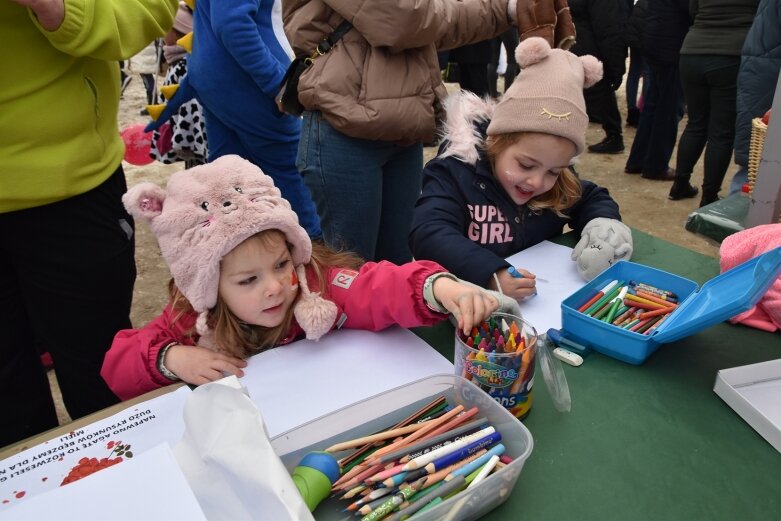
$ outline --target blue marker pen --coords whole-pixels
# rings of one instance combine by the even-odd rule
[[[510,266],[508,269],[508,273],[514,278],[525,278],[523,274],[518,271],[514,266]],[[537,294],[536,288],[531,296],[536,296]]]
[[[517,270],[514,266],[510,266],[508,269],[509,274],[514,278],[524,278],[524,275]]]

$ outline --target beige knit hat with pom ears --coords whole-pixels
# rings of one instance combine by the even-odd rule
[[[488,136],[518,132],[538,132],[564,137],[576,144],[577,154],[583,153],[586,145],[585,137],[588,121],[583,93],[583,89],[592,86],[602,78],[603,70],[601,62],[589,55],[579,57],[568,51],[552,48],[544,38],[532,37],[521,42],[516,49],[516,59],[522,70],[495,108],[493,116],[487,130]]]
[[[304,266],[310,261],[312,246],[306,231],[299,225],[297,216],[270,178],[260,168],[236,155],[222,156],[210,163],[174,173],[169,179],[166,191],[153,183],[141,183],[129,189],[122,199],[129,213],[138,219],[147,221],[158,240],[162,253],[177,286],[199,315],[195,328],[202,337],[208,335],[207,312],[217,304],[220,264],[222,258],[245,240],[261,231],[275,229],[281,231],[292,246],[292,257],[302,292],[294,308],[295,318],[309,339],[318,339],[330,330],[336,320],[337,310],[335,304],[309,291]]]

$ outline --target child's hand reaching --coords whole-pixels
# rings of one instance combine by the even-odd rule
[[[511,274],[510,270],[506,269],[498,270],[489,282],[489,288],[493,290],[499,290],[497,283],[501,285],[501,292],[518,300],[532,296],[536,293],[536,276],[532,273],[522,268],[520,269],[515,269],[516,273],[522,275],[522,277]]]
[[[216,352],[200,346],[186,346],[177,344],[170,347],[165,354],[163,365],[183,381],[189,384],[199,385],[220,379],[229,374],[239,377],[244,375],[242,368],[246,367],[247,362],[239,358]]]
[[[467,334],[472,330],[473,326],[486,319],[499,308],[500,303],[496,298],[480,288],[448,277],[439,277],[434,281],[433,288],[434,298],[457,319],[457,327]]]

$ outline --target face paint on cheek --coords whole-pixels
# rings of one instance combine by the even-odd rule
[[[298,286],[299,280],[296,272],[294,267],[294,269],[291,273],[291,285],[293,290],[296,290]]]

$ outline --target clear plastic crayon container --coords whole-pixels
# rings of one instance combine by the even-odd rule
[[[476,417],[484,417],[502,436],[501,442],[506,448],[505,454],[514,459],[511,463],[489,475],[480,483],[449,498],[433,508],[415,516],[414,520],[429,521],[444,519],[455,521],[478,518],[501,504],[509,497],[524,465],[532,451],[533,443],[530,431],[503,407],[469,381],[455,375],[442,374],[428,377],[374,396],[321,417],[277,436],[271,440],[271,445],[290,473],[308,452],[321,450],[339,442],[369,435],[387,428],[402,420],[436,398],[443,396],[451,406],[463,405],[466,410],[474,406],[480,409]],[[319,505],[312,515],[319,521],[331,521],[360,518],[343,512],[350,501],[328,498]],[[338,458],[344,457],[349,451],[333,454]]]
[[[464,336],[463,332],[456,330],[455,335],[454,367],[455,374],[473,382],[499,404],[509,410],[516,418],[523,419],[529,413],[532,405],[535,362],[538,337],[535,327],[519,317],[503,313],[495,313],[477,329],[477,335]]]

